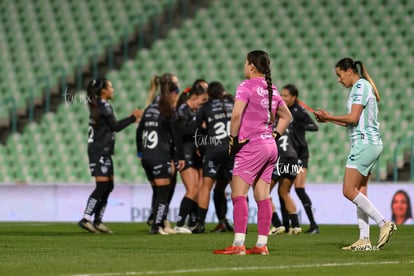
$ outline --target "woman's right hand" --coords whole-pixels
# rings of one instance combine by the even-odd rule
[[[134,110],[133,110],[132,114],[130,115],[132,115],[136,118],[136,122],[139,122],[141,119],[143,115],[144,111],[145,110],[140,109],[136,109]]]

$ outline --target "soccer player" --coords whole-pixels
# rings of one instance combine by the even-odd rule
[[[223,86],[220,82],[211,82],[208,87],[207,91],[209,99],[200,109],[198,113],[198,121],[205,123],[205,135],[194,135],[194,141],[197,145],[204,146],[203,165],[203,183],[198,194],[198,202],[197,223],[196,227],[191,231],[194,233],[205,233],[205,220],[209,205],[210,197],[210,193],[215,181],[218,180],[218,174],[220,170],[231,171],[233,163],[230,159],[228,153],[228,146],[229,140],[228,136],[230,124],[231,115],[233,107],[233,100],[224,97],[225,90]]]
[[[179,215],[178,220],[174,228],[178,233],[187,234],[192,234],[190,227],[195,227],[197,212],[197,198],[199,190],[202,184],[202,162],[201,155],[197,152],[196,145],[194,141],[195,136],[199,127],[197,119],[197,112],[201,106],[208,100],[208,96],[207,92],[208,84],[205,80],[197,79],[193,84],[190,90],[183,94],[180,98],[177,104],[177,118],[175,127],[179,136],[177,147],[177,151],[184,155],[185,165],[179,170],[181,178],[186,188],[186,192],[180,204]],[[186,226],[185,223],[187,217],[194,217],[189,221],[190,225]],[[193,216],[190,215],[194,212]]]
[[[259,254],[268,255],[267,241],[270,228],[272,213],[270,199],[270,187],[271,177],[277,158],[277,149],[272,132],[276,113],[279,119],[276,129],[277,137],[286,130],[292,117],[289,110],[273,84],[271,78],[270,59],[267,53],[261,50],[255,50],[248,53],[244,65],[244,74],[246,78],[237,88],[231,122],[229,148],[230,157],[234,158],[233,176],[231,184],[232,198],[234,209],[233,215],[234,219],[234,239],[232,245],[222,250],[214,250],[214,254],[232,254],[236,255],[253,254]],[[248,220],[248,212],[247,197],[250,187],[253,187],[254,196],[258,209],[257,219],[258,223],[258,238],[255,246],[247,251],[244,245]]]
[[[95,179],[96,183],[96,187],[89,197],[86,206],[83,217],[78,223],[80,227],[92,233],[112,233],[113,231],[101,222],[103,217],[109,196],[114,187],[114,171],[112,157],[114,153],[115,137],[115,133],[120,131],[141,118],[143,111],[135,109],[130,116],[119,121],[116,120],[111,104],[107,102],[113,98],[114,90],[111,82],[105,79],[97,79],[92,81],[88,84],[87,91],[87,95],[90,100],[88,103],[90,113],[89,117],[88,140],[88,146],[89,166],[91,174]],[[94,222],[91,221],[94,215]]]
[[[286,230],[290,234],[298,234],[302,232],[299,222],[296,205],[293,199],[290,195],[290,190],[293,184],[293,182],[302,169],[299,164],[297,151],[294,146],[293,137],[293,123],[291,123],[282,136],[276,141],[277,143],[279,156],[272,174],[271,191],[278,181],[279,182],[278,191],[280,201],[280,205],[284,226],[280,221],[276,212],[274,204],[272,202],[272,208],[273,212],[272,217],[272,224],[273,226],[269,234],[283,234]]]
[[[343,58],[336,63],[335,70],[338,82],[347,88],[351,88],[348,100],[348,113],[344,115],[333,115],[321,108],[314,112],[316,118],[318,122],[331,122],[347,128],[351,143],[351,149],[347,160],[343,184],[343,195],[357,206],[357,213],[358,223],[360,231],[359,240],[352,244],[341,249],[345,250],[366,251],[372,250],[372,246],[370,241],[369,224],[369,216],[373,219],[380,228],[379,239],[375,247],[380,248],[386,244],[393,233],[397,230],[396,225],[392,222],[386,221],[384,217],[367,197],[367,187],[371,172],[380,157],[383,150],[383,144],[380,135],[378,116],[378,108],[377,103],[380,99],[379,93],[364,64],[360,61],[355,61],[350,58]]]
[[[160,95],[146,108],[142,119],[136,133],[136,140],[138,156],[141,160],[148,179],[153,189],[152,209],[153,217],[150,233],[165,235],[175,233],[174,229],[165,224],[173,187],[171,184],[173,177],[174,166],[171,161],[174,160],[174,149],[178,135],[176,134],[174,126],[175,114],[174,106],[178,98],[179,89],[177,77],[170,73],[166,73],[161,76],[155,78],[157,83],[156,87],[160,86]],[[178,156],[181,166],[183,163],[184,156]]]
[[[302,203],[310,223],[310,228],[304,233],[312,234],[316,234],[320,232],[319,228],[314,218],[311,200],[305,190],[305,185],[309,159],[309,154],[308,145],[305,135],[306,131],[318,131],[318,127],[304,107],[301,106],[302,102],[298,100],[299,92],[296,86],[292,84],[288,84],[283,87],[281,91],[281,95],[292,114],[293,118],[292,126],[293,126],[292,132],[296,150],[298,155],[299,163],[302,169],[297,175],[294,181],[295,191]]]

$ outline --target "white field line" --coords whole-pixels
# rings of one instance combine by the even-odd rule
[[[232,267],[196,269],[171,270],[167,271],[139,271],[135,272],[133,271],[129,272],[99,273],[74,274],[68,276],[112,276],[135,275],[142,275],[173,274],[192,273],[215,272],[233,271],[248,270],[252,271],[267,270],[279,270],[299,268],[309,268],[332,267],[343,267],[359,265],[359,266],[382,265],[393,265],[407,263],[414,263],[414,260],[401,262],[399,261],[391,261],[369,262],[361,262],[339,263],[331,263],[309,264],[288,265],[274,266],[265,266],[243,267]]]

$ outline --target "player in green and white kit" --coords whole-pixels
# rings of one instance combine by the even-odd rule
[[[357,207],[357,215],[360,234],[359,240],[349,246],[343,247],[344,250],[364,251],[368,251],[373,249],[371,245],[369,231],[369,216],[380,226],[380,234],[376,247],[380,248],[387,243],[391,236],[397,229],[393,222],[386,221],[384,217],[367,197],[367,186],[372,168],[375,166],[383,150],[383,147],[380,135],[378,119],[378,108],[377,103],[380,99],[378,91],[373,81],[369,75],[363,63],[359,61],[354,61],[350,58],[343,58],[336,64],[335,69],[338,80],[345,88],[352,88],[348,100],[348,114],[344,115],[335,116],[322,109],[318,109],[314,113],[318,122],[331,122],[348,128],[351,144],[351,149],[346,166],[343,185],[343,193],[345,197],[353,202]],[[358,66],[361,70],[361,74],[359,73]]]

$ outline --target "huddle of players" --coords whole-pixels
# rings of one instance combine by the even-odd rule
[[[204,232],[203,226],[208,206],[197,206],[197,200],[203,201],[203,198],[191,196],[187,192],[182,200],[176,227],[171,228],[167,220],[168,209],[175,187],[177,172],[180,172],[187,191],[191,190],[198,192],[202,185],[201,181],[207,177],[216,182],[214,197],[216,212],[220,222],[216,230],[221,231],[232,230],[230,226],[225,219],[225,215],[227,206],[224,191],[231,177],[231,165],[228,156],[228,130],[233,102],[231,95],[225,94],[222,84],[218,82],[213,82],[208,85],[200,85],[206,81],[202,80],[195,81],[191,88],[184,91],[178,99],[178,85],[175,76],[167,73],[157,78],[161,92],[145,110],[137,131],[136,137],[138,154],[142,161],[142,165],[153,188],[152,209],[152,214],[148,221],[151,226],[151,234],[192,233],[197,225],[198,232]],[[190,178],[184,172],[194,171],[195,177]],[[161,178],[165,181],[159,186]],[[187,220],[189,225],[183,225]],[[202,175],[197,173],[202,171]]]
[[[205,221],[212,188],[215,182],[215,187],[213,197],[219,223],[213,231],[218,232],[233,231],[226,219],[227,203],[225,192],[226,185],[231,181],[233,162],[229,157],[228,149],[231,114],[234,102],[231,94],[226,94],[223,85],[219,82],[212,82],[205,86],[199,84],[207,81],[200,79],[195,81],[190,89],[186,89],[178,99],[178,82],[174,75],[166,73],[160,77],[156,77],[160,88],[160,93],[145,110],[137,131],[136,137],[138,156],[141,160],[148,179],[153,188],[152,207],[152,213],[147,222],[151,225],[150,233],[166,235],[176,233],[205,233]],[[290,124],[287,130],[278,141],[279,158],[273,174],[273,187],[279,180],[280,186],[289,184],[287,192],[300,169],[297,149],[301,146],[301,138],[295,136],[294,124]],[[167,219],[169,205],[173,195],[178,171],[181,175],[187,191],[181,202],[178,220],[175,227],[171,228]],[[292,202],[288,202],[290,197],[279,196],[280,200],[284,229],[291,229],[290,233],[297,234],[300,230],[296,209],[291,209]],[[182,173],[188,169],[200,172],[199,178],[189,178]],[[282,224],[274,210],[272,224],[280,231]],[[189,189],[195,189],[197,193],[196,197],[189,196]],[[301,112],[306,112],[302,107],[295,105],[296,111],[299,107]],[[195,183],[186,183],[190,180]]]

